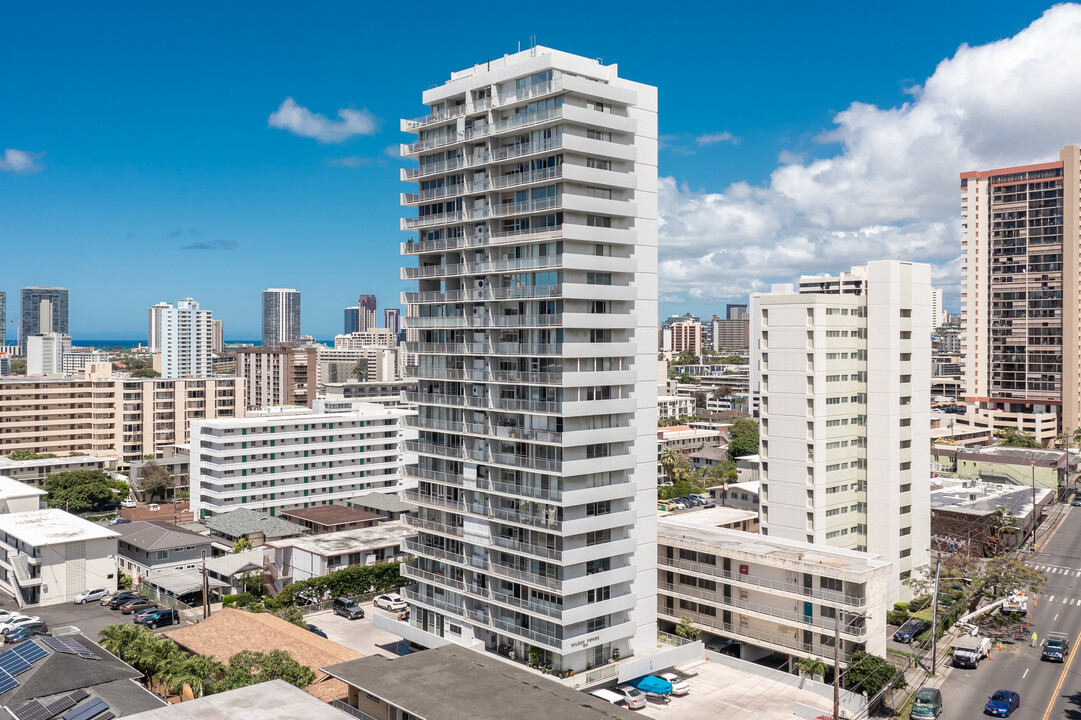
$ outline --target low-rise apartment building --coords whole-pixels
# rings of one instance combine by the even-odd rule
[[[389,381],[350,381],[324,384],[319,399],[323,401],[328,409],[336,403],[359,401],[380,404],[389,407],[399,407],[403,404],[401,392],[408,390],[416,390],[417,380],[391,380]]]
[[[116,565],[137,579],[160,573],[194,569],[201,566],[203,556],[212,557],[212,542],[210,538],[170,524],[141,521],[136,521],[116,526],[119,533],[116,550]]]
[[[397,488],[400,476],[400,411],[369,404],[350,414],[284,414],[252,418],[200,422],[192,425],[190,497],[193,511],[202,518],[244,507],[273,516],[279,512],[318,505],[342,504],[373,491],[387,491]]]
[[[370,347],[350,347],[320,348],[318,352],[318,381],[321,386],[330,383],[343,383],[352,380],[387,382],[395,379],[398,374],[397,348],[392,347],[372,346]]]
[[[116,457],[123,468],[143,456],[160,454],[169,445],[187,443],[190,423],[195,420],[235,416],[243,413],[241,391],[236,378],[220,378],[167,380],[113,376],[110,365],[89,365],[85,378],[5,378],[0,381],[0,456],[20,450],[61,455],[79,452],[99,457]]]
[[[32,511],[0,514],[0,590],[12,596],[20,607],[71,602],[76,594],[95,587],[116,588],[117,532],[57,509],[41,509]]]
[[[0,455],[0,474],[18,481],[40,487],[46,478],[58,473],[85,470],[109,473],[116,470],[119,459],[112,457],[102,457],[86,455],[45,458],[17,461]]]
[[[261,547],[268,541],[305,535],[305,528],[290,521],[240,507],[233,510],[207,518],[204,523],[217,550],[231,553],[236,543],[242,540],[247,541],[253,549]]]
[[[356,508],[339,505],[327,505],[301,509],[297,509],[283,512],[279,517],[300,526],[312,534],[319,534],[371,527],[385,520],[384,516],[374,513],[366,512]]]
[[[264,546],[265,563],[276,591],[293,582],[324,576],[331,572],[353,566],[361,566],[406,559],[410,556],[403,549],[406,540],[415,538],[417,533],[413,527],[395,522],[376,526],[318,535],[301,536],[266,542]]]
[[[887,591],[892,571],[891,564],[866,553],[770,537],[669,518],[658,522],[658,621],[660,628],[671,631],[686,616],[707,635],[740,643],[742,659],[754,660],[775,652],[805,657],[832,658],[835,620],[839,620],[842,663],[857,649],[884,656],[886,648]]]
[[[46,492],[33,486],[15,480],[7,476],[0,475],[0,514],[20,513],[46,509],[45,500]]]
[[[660,419],[686,417],[695,415],[695,400],[692,396],[670,395],[658,395],[658,414]]]

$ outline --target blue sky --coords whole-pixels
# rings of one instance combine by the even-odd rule
[[[933,89],[936,76],[948,88],[982,45],[1020,35],[1009,52],[990,45],[1007,77],[1043,45],[1070,41],[1078,8],[1026,30],[1049,6],[1015,2],[894,4],[854,3],[737,3],[673,4],[656,16],[656,3],[599,4],[547,10],[500,19],[496,10],[455,15],[453,4],[197,3],[184,4],[34,4],[8,8],[0,57],[0,289],[7,290],[9,319],[18,311],[18,288],[29,284],[69,287],[74,338],[138,338],[144,334],[148,305],[192,295],[224,321],[229,339],[258,338],[261,289],[293,286],[303,293],[303,330],[325,339],[341,331],[342,309],[370,291],[382,307],[398,305],[400,218],[398,160],[387,151],[405,139],[397,119],[421,114],[420,92],[457,70],[527,45],[532,34],[544,45],[619,63],[621,75],[660,87],[662,206],[662,312],[712,313],[785,273],[843,269],[874,254],[911,246],[915,258],[934,262],[956,310],[956,196],[925,202],[913,191],[911,204],[857,199],[862,214],[843,204],[855,187],[897,181],[897,167],[855,166],[878,127],[913,127],[921,103],[933,119],[948,114],[927,100],[959,94]],[[939,161],[928,170],[955,194],[959,162],[1042,159],[1081,131],[1057,127],[1033,146],[995,154],[965,136],[953,166],[919,136],[901,151],[895,166],[919,160],[919,147]],[[339,110],[353,110],[353,136],[325,143],[269,125],[268,118],[287,100],[337,122]],[[990,131],[1011,120],[990,109]],[[813,197],[824,198],[825,216],[806,207]],[[828,187],[821,178],[850,173]],[[954,76],[937,66],[950,57]],[[975,89],[967,107],[983,106]],[[890,238],[878,246],[860,239]]]

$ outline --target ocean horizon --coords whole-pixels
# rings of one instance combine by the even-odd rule
[[[108,349],[117,347],[127,349],[146,344],[146,338],[134,340],[128,339],[73,339],[71,344],[75,347],[92,347],[100,349]],[[261,346],[261,339],[251,340],[238,340],[230,339],[225,341],[225,345],[238,344],[251,344],[257,346]],[[317,342],[324,343],[332,348],[334,344],[333,340],[317,340]]]

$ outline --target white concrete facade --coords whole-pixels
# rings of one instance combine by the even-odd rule
[[[909,590],[900,583],[929,561],[930,395],[930,266],[896,261],[878,261],[837,277],[801,278],[799,294],[789,286],[776,287],[774,293],[752,296],[752,388],[759,395],[762,533],[772,536],[870,552],[893,564],[894,572],[889,590],[894,599],[908,598]]]
[[[13,597],[20,607],[71,602],[76,594],[95,587],[115,588],[117,540],[118,533],[57,509],[46,509],[0,514],[0,589]]]
[[[891,607],[888,590],[891,580],[891,564],[873,555],[671,519],[663,519],[658,526],[658,619],[670,633],[683,616],[691,618],[705,633],[741,643],[741,659],[754,660],[775,652],[832,660],[835,621],[840,627],[842,663],[856,650],[886,656],[886,611]]]
[[[175,306],[161,309],[162,330],[161,335],[161,377],[167,379],[202,378],[212,376],[213,330],[211,310],[201,309],[199,303],[192,298],[183,298]]]
[[[148,331],[147,335],[149,352],[152,354],[157,354],[161,352],[162,346],[162,310],[173,307],[171,303],[164,302],[160,302],[148,308]]]
[[[689,396],[675,395],[663,395],[658,397],[658,410],[659,418],[676,418],[690,416],[694,415],[696,408],[696,402],[694,398]]]
[[[620,78],[616,67],[539,46],[452,74],[450,82],[422,94],[431,113],[401,125],[420,137],[401,152],[419,163],[401,175],[419,189],[401,196],[403,205],[418,208],[401,225],[416,236],[401,248],[417,265],[403,268],[402,279],[417,280],[417,292],[405,292],[407,351],[415,361],[404,374],[419,381],[405,400],[417,403],[419,440],[405,444],[420,460],[406,472],[419,482],[405,497],[420,506],[420,537],[410,548],[419,558],[402,571],[418,585],[405,591],[414,626],[449,641],[491,651],[511,645],[519,658],[536,646],[555,669],[581,669],[604,662],[616,650],[626,656],[656,645],[657,195],[657,89]]]
[[[58,375],[63,373],[63,357],[71,348],[71,338],[66,334],[52,332],[44,334],[32,335],[26,338],[27,352],[27,376]]]
[[[415,529],[399,523],[382,523],[374,526],[321,534],[267,541],[262,549],[264,562],[276,591],[293,582],[325,576],[329,573],[349,567],[370,565],[408,559],[408,554],[402,549],[406,540],[415,536]]]
[[[196,517],[212,516],[240,507],[269,513],[317,505],[342,504],[371,492],[396,492],[400,476],[400,420],[403,412],[370,404],[351,414],[291,414],[192,423],[190,447],[190,503]]]

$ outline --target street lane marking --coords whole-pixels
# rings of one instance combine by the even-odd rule
[[[1059,615],[1057,612],[1053,620],[1053,622],[1056,622],[1059,616]]]
[[[1053,595],[1051,595],[1048,600],[1048,602],[1053,602],[1055,598],[1055,596]]]
[[[1063,668],[1058,681],[1050,699],[1045,712],[1042,717],[1042,720],[1049,720],[1056,698],[1062,686],[1064,680],[1069,672],[1069,668],[1076,656],[1076,654],[1070,654]],[[1081,640],[1081,633],[1079,633],[1075,641],[1075,647]]]
[[[1026,669],[1022,676],[1022,679],[1025,679],[1029,670],[1027,667]]]

